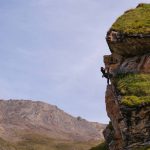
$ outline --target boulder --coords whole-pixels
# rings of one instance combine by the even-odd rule
[[[129,57],[146,54],[146,53],[150,53],[150,4],[140,4],[134,9],[132,9],[127,11],[121,16],[120,16],[112,26],[108,32],[106,36],[106,39],[111,52],[114,53],[118,54],[125,57]]]

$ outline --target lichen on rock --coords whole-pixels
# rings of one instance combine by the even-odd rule
[[[109,68],[110,72],[113,76],[111,79],[111,85],[107,85],[106,96],[105,95],[107,113],[111,121],[112,126],[110,130],[110,124],[104,131],[104,135],[107,144],[110,150],[148,150],[150,147],[150,4],[139,4],[136,8],[125,12],[122,16],[118,18],[116,22],[111,27],[107,34],[106,39],[112,54],[104,56],[105,67]]]

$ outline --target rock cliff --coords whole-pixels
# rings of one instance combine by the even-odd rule
[[[104,131],[104,136],[106,140],[109,150],[145,150],[150,148],[150,4],[139,4],[136,8],[125,12],[122,16],[117,19],[108,32],[106,38],[109,47],[112,54],[104,56],[105,69],[106,67],[107,71],[109,67],[109,73],[112,74],[111,80],[111,84],[107,85],[106,96],[105,98],[106,102],[106,107],[107,113],[111,121]]]

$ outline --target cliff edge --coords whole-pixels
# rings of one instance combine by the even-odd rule
[[[106,99],[106,105],[107,113],[111,121],[104,131],[104,136],[109,150],[148,150],[150,147],[150,4],[140,4],[134,9],[128,10],[121,16],[115,22],[107,33],[106,40],[111,51],[111,55],[104,56],[105,69],[108,70],[112,77],[110,78],[111,84],[107,86],[105,101]]]

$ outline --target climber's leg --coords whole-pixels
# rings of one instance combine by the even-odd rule
[[[109,78],[107,76],[107,85],[109,85]]]

